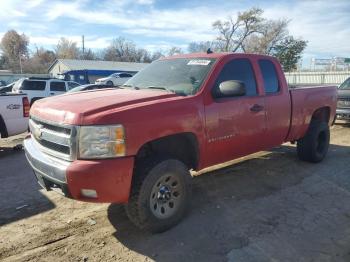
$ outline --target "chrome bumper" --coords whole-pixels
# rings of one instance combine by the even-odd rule
[[[35,174],[38,180],[39,184],[48,190],[56,189],[60,189],[66,195],[68,194],[67,189],[66,171],[71,162],[62,160],[56,159],[38,150],[38,146],[35,141],[31,138],[26,138],[24,142],[25,155]]]
[[[350,120],[350,108],[348,109],[337,109],[336,112],[337,119],[343,119]]]

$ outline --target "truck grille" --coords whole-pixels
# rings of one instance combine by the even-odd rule
[[[338,97],[337,107],[340,108],[350,108],[350,97]]]
[[[67,126],[63,126],[45,122],[32,117],[29,121],[29,127],[33,138],[39,145],[43,152],[62,159],[67,160],[72,160],[75,153],[75,146],[74,142],[75,130],[73,127]]]

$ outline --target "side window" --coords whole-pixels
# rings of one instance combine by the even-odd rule
[[[50,83],[50,91],[58,91],[65,92],[66,90],[65,86],[65,82],[54,82],[54,81]]]
[[[79,86],[79,84],[75,82],[68,82],[68,88],[69,90],[77,86]]]
[[[279,84],[276,70],[274,64],[269,60],[259,60],[259,66],[263,77],[265,92],[266,94],[270,94],[279,92]]]
[[[38,81],[28,80],[24,80],[22,84],[21,90],[26,90],[41,91],[45,90],[46,86],[46,82],[44,81]]]
[[[131,77],[131,75],[126,73],[123,73],[121,74],[120,75],[121,78],[126,78]]]
[[[234,59],[226,64],[220,73],[219,77],[216,81],[215,88],[218,88],[219,84],[222,82],[230,80],[235,80],[243,82],[245,84],[246,92],[246,96],[253,96],[257,95],[257,93],[255,77],[250,61],[247,59]]]

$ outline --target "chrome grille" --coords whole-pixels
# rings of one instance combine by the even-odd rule
[[[29,121],[29,125],[32,137],[36,142],[43,152],[62,159],[67,160],[73,160],[75,153],[75,131],[74,127],[70,126],[66,126],[60,125],[54,123],[50,123],[31,117]]]
[[[338,97],[337,107],[340,108],[350,108],[350,97]]]

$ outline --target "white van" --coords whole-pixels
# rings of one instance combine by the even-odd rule
[[[31,77],[29,78],[24,78],[17,81],[13,87],[12,92],[19,93],[23,93],[27,94],[31,106],[36,100],[43,98],[56,95],[62,94],[77,86],[81,84],[71,81],[64,81],[59,79],[45,78],[39,78]]]

